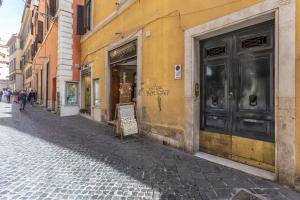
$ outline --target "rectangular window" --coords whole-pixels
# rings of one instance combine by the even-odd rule
[[[77,105],[78,103],[78,83],[74,82],[66,82],[66,104],[69,105]]]
[[[92,15],[91,10],[91,0],[87,0],[86,2],[85,9],[85,15],[86,13],[85,20],[85,27],[86,31],[89,31],[91,28],[91,16],[92,18],[91,13]]]
[[[27,79],[31,77],[32,75],[32,66],[31,66],[26,70],[26,74],[25,78]]]
[[[92,18],[92,0],[85,0],[85,4],[83,5],[77,5],[77,34],[79,35],[83,35],[87,32],[91,30]]]
[[[101,102],[100,97],[100,90],[99,83],[99,79],[94,79],[93,82],[93,92],[94,102],[94,106],[100,106]]]

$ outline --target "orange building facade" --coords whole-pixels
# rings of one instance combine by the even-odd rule
[[[34,83],[32,89],[36,90],[37,92],[38,101],[49,110],[53,111],[63,116],[78,114],[79,110],[79,95],[78,91],[79,79],[79,70],[74,66],[78,63],[80,63],[80,47],[79,39],[74,32],[76,29],[76,14],[73,9],[81,0],[69,2],[56,0],[58,1],[38,1],[38,3],[31,2],[30,6],[32,13],[31,17],[34,32],[33,36],[34,40],[32,47],[33,57],[33,77]]]

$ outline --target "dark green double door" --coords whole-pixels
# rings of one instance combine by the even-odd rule
[[[265,141],[274,142],[274,21],[270,21],[206,40],[200,42],[201,50],[201,129],[208,132],[220,133],[232,135]]]

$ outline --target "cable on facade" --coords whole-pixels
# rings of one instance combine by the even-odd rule
[[[37,13],[43,17],[48,18],[51,22],[55,23],[57,17],[56,16],[54,17],[45,13],[41,12],[37,10],[36,11]],[[31,4],[28,4],[26,0],[21,0],[25,3],[26,7],[30,8]]]
[[[179,22],[181,30],[183,31],[187,30],[182,26],[182,17],[185,16],[192,15],[198,13],[204,12],[229,5],[239,2],[244,1],[242,0],[233,0],[233,1],[223,4],[208,8],[197,10],[191,12],[181,13],[179,10],[175,10],[167,14],[156,18],[146,23],[139,27],[137,27],[137,31],[136,31],[128,37],[128,40],[132,39],[135,35],[137,33],[140,31],[141,31],[147,26],[161,19],[163,19],[173,17],[179,17]],[[87,58],[91,55],[105,48],[118,39],[117,37],[116,39],[112,41],[101,46],[95,50],[94,50],[86,55],[81,63],[83,65],[84,65]],[[123,33],[122,37],[125,37]],[[140,4],[140,1],[139,2]]]

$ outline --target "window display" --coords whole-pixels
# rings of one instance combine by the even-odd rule
[[[78,104],[78,84],[74,82],[67,82],[66,85],[66,104],[70,105],[74,105]]]
[[[96,106],[100,106],[101,101],[100,98],[100,90],[99,83],[99,79],[94,79],[93,81],[93,85],[94,89],[93,87],[94,104]]]

